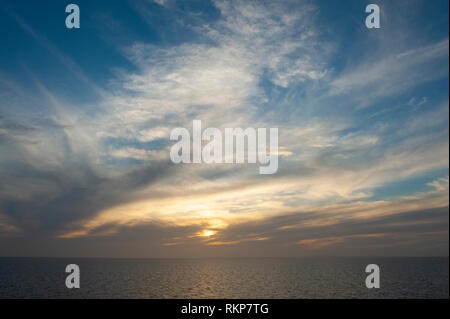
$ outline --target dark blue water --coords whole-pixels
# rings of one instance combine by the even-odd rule
[[[449,298],[449,257],[437,258],[397,258],[335,257],[333,258],[272,258],[250,259],[79,259],[23,258],[0,258],[0,298]],[[81,289],[67,289],[65,285],[65,266],[72,263],[78,264],[81,270]],[[381,289],[367,289],[365,285],[365,266],[372,263],[379,265],[381,272]]]

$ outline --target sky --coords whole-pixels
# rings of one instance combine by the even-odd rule
[[[183,258],[213,257],[372,256],[449,256],[449,9],[447,0],[375,1],[381,11],[381,28],[368,30],[365,25],[367,0],[338,1],[204,1],[147,0],[95,1],[76,0],[80,10],[80,29],[66,29],[65,1],[0,1],[0,256]],[[257,164],[175,164],[170,161],[170,131],[178,126],[191,129],[193,120],[201,120],[203,127],[279,128],[279,168],[275,175],[260,175]]]

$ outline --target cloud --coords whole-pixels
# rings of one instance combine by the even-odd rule
[[[444,77],[449,74],[442,69],[436,61],[442,60],[448,57],[449,43],[448,39],[422,47],[416,48],[399,53],[392,53],[387,56],[382,56],[370,63],[357,66],[345,72],[331,82],[331,94],[335,95],[340,94],[353,94],[357,93],[357,99],[361,106],[374,103],[374,99],[385,98],[392,95],[397,95],[411,88],[413,88],[430,81]]]

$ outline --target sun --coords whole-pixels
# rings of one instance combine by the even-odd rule
[[[210,230],[204,230],[201,235],[201,236],[205,237],[209,237],[214,235],[215,233],[216,235],[216,231]]]

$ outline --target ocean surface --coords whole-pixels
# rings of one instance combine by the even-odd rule
[[[309,258],[202,259],[117,259],[41,258],[0,258],[0,298],[225,298],[229,299],[238,298],[449,298],[449,257],[425,258],[331,257]],[[374,263],[380,267],[381,288],[377,289],[367,289],[365,285],[365,266]],[[81,289],[68,289],[65,285],[66,274],[65,267],[69,264],[77,264],[81,271]]]

